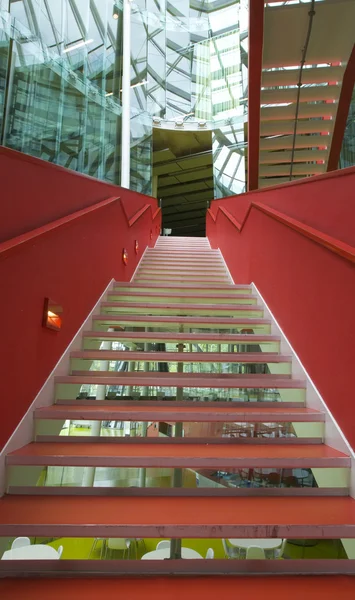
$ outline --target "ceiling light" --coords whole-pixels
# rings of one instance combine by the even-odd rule
[[[113,92],[109,92],[104,95],[107,97],[114,95],[113,94]]]
[[[198,127],[203,128],[207,126],[207,121],[205,120],[200,120],[198,123]]]
[[[113,19],[118,20],[119,16],[119,10],[117,5],[115,4],[113,8],[113,13],[112,15]]]
[[[88,39],[90,40],[84,40],[65,49],[63,52],[66,53],[70,52],[81,47],[91,43],[95,40],[92,39]]]
[[[175,126],[178,127],[182,127],[184,126],[184,122],[182,118],[179,118],[175,120]]]

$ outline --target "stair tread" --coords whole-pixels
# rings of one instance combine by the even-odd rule
[[[78,443],[69,441],[51,442],[33,442],[7,454],[9,464],[15,464],[11,458],[37,459],[36,457],[73,459],[83,457],[84,463],[91,464],[89,459],[112,458],[117,459],[117,464],[127,463],[131,459],[140,462],[153,461],[156,467],[173,460],[175,464],[178,459],[194,460],[194,464],[200,461],[202,465],[209,460],[212,467],[218,463],[223,465],[225,460],[231,463],[247,465],[248,459],[254,459],[258,464],[268,466],[270,462],[279,460],[281,465],[289,461],[302,461],[302,464],[312,466],[320,461],[331,464],[340,458],[350,464],[350,459],[346,454],[326,445],[298,445],[273,446],[208,443],[190,443],[173,444],[165,443],[163,451],[160,443],[151,443],[144,445],[144,451],[141,443],[125,442],[114,444],[105,441],[92,443],[87,437],[87,441]]]
[[[0,536],[31,535],[57,537],[81,536],[102,537],[169,537],[173,536],[226,538],[241,537],[280,537],[355,538],[355,500],[349,497],[230,497],[210,498],[113,497],[5,496],[0,499]]]
[[[127,420],[127,415],[131,415],[133,420],[140,420],[143,416],[149,420],[172,420],[176,412],[183,421],[196,420],[204,422],[219,420],[223,422],[231,421],[244,422],[253,422],[270,418],[276,422],[287,419],[287,421],[316,419],[322,422],[325,417],[323,412],[303,407],[297,408],[279,407],[253,408],[251,402],[245,407],[233,407],[232,401],[230,407],[206,406],[206,403],[191,403],[193,406],[180,407],[163,405],[167,403],[163,401],[153,404],[140,406],[128,403],[115,405],[115,401],[93,401],[98,404],[84,405],[74,399],[72,404],[54,405],[37,409],[35,413],[36,418],[41,418],[41,414],[57,413],[70,415],[74,419],[80,416],[85,420],[88,416],[103,415],[102,420]],[[112,419],[104,418],[108,414],[113,415]]]
[[[176,352],[172,351],[168,352],[160,351],[133,351],[111,350],[98,350],[92,350],[72,351],[70,355],[73,358],[93,360],[141,361],[162,362],[174,362],[207,363],[211,362],[224,363],[292,363],[292,356],[274,353],[261,352],[257,353],[198,352]]]

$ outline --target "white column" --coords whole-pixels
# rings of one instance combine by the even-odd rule
[[[123,0],[123,51],[122,74],[122,112],[121,157],[121,186],[130,189],[130,91],[131,49],[131,7],[130,0]]]

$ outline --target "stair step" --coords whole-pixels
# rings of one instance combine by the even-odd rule
[[[208,285],[192,283],[185,283],[181,285],[172,283],[162,286],[154,283],[150,284],[139,284],[132,282],[121,282],[115,281],[114,285],[114,289],[120,290],[123,288],[132,289],[130,288],[145,289],[153,289],[157,288],[165,290],[169,289],[173,290],[177,289],[185,291],[186,290],[219,290],[225,291],[229,293],[236,292],[247,293],[253,291],[250,285],[225,284],[216,284],[212,283]]]
[[[142,351],[98,350],[90,350],[74,351],[70,353],[70,357],[74,359],[94,360],[125,361],[160,362],[211,363],[233,363],[248,364],[285,363],[292,364],[292,356],[288,355],[282,355],[275,353],[260,352],[256,353],[202,352],[184,352]]]
[[[149,283],[153,282],[162,284],[163,283],[171,283],[184,284],[185,282],[196,283],[227,283],[229,279],[228,276],[208,276],[193,274],[182,274],[178,275],[170,274],[153,274],[155,273],[148,274],[139,274],[135,276],[133,282],[138,283]]]
[[[240,328],[266,331],[271,329],[271,320],[263,318],[239,317],[223,317],[173,316],[166,315],[164,316],[152,315],[122,314],[118,315],[113,314],[111,315],[93,315],[92,321],[96,322],[117,324],[135,326],[138,322],[141,325],[152,326],[152,324],[159,326],[163,323],[169,324],[170,328],[174,328],[178,329],[180,325],[187,325],[191,328],[227,329]]]
[[[107,332],[87,331],[83,333],[83,338],[118,341],[131,341],[172,342],[200,342],[207,343],[230,344],[256,345],[274,343],[280,343],[281,339],[280,336],[271,335],[249,334],[202,333],[185,333],[163,332],[129,332],[123,331]]]
[[[26,536],[31,537],[110,537],[143,538],[151,537],[212,538],[240,538],[257,537],[334,539],[345,538],[355,538],[355,500],[349,497],[253,497],[176,498],[172,497],[137,497],[33,496],[5,496],[0,499],[0,537]]]
[[[204,265],[203,267],[196,265],[192,266],[186,265],[180,266],[176,263],[165,265],[159,262],[159,265],[147,266],[149,265],[140,265],[136,276],[143,274],[163,274],[165,273],[184,276],[189,275],[194,275],[223,276],[227,275],[224,265],[220,265],[217,267]]]
[[[118,297],[125,301],[129,300],[131,303],[136,298],[141,301],[150,301],[151,297],[155,299],[154,302],[159,302],[164,303],[166,298],[173,302],[179,301],[180,302],[195,300],[203,301],[205,299],[209,301],[213,305],[215,300],[222,301],[226,301],[234,303],[257,304],[258,300],[256,296],[249,294],[221,294],[207,293],[203,294],[193,293],[156,292],[152,291],[131,292],[117,291],[108,291],[108,297]]]
[[[325,414],[312,409],[300,407],[289,407],[287,403],[276,403],[284,406],[269,406],[265,407],[255,406],[263,403],[243,403],[245,406],[235,406],[235,402],[224,403],[226,406],[220,407],[220,402],[197,402],[187,401],[180,403],[170,401],[144,402],[140,401],[136,402],[130,401],[67,400],[58,402],[54,405],[37,409],[34,414],[36,419],[54,419],[131,421],[210,422],[236,422],[241,423],[272,422],[278,423],[285,422],[324,422]]]
[[[6,461],[7,466],[88,466],[112,468],[117,467],[175,468],[212,469],[223,470],[245,468],[289,469],[326,468],[348,468],[351,464],[350,457],[326,445],[269,445],[266,450],[265,445],[244,445],[229,443],[196,443],[164,444],[164,451],[161,443],[146,443],[142,452],[142,443],[108,443],[104,441],[93,443],[87,439],[79,443],[70,441],[52,442],[33,442],[7,454]]]
[[[111,302],[105,301],[101,303],[101,309],[134,312],[140,312],[144,311],[161,315],[176,311],[180,314],[191,314],[192,310],[198,315],[214,313],[225,313],[227,317],[231,314],[236,316],[240,313],[255,313],[262,316],[264,308],[260,305],[252,304],[196,304],[192,303],[187,305],[180,303],[165,303],[164,305],[156,302]]]
[[[55,377],[55,383],[60,384],[84,384],[138,386],[171,387],[185,387],[239,389],[251,388],[256,389],[306,389],[306,381],[292,378],[286,375],[220,374],[178,373],[154,372],[148,373],[136,371],[134,372],[126,372],[74,370],[71,375]]]

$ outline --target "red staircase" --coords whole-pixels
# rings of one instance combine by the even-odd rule
[[[340,469],[349,480],[351,461],[349,454],[324,443],[325,412],[307,406],[307,379],[302,375],[293,376],[294,356],[280,351],[281,337],[272,333],[272,320],[265,318],[263,304],[249,285],[233,285],[218,250],[211,250],[206,238],[159,238],[155,248],[147,250],[132,282],[116,283],[101,306],[101,313],[92,317],[92,331],[84,332],[82,349],[71,352],[71,373],[55,377],[55,398],[52,406],[34,410],[35,425],[40,429],[33,442],[7,454],[7,469],[49,466],[169,468],[210,469],[232,473],[247,472],[250,486],[178,488],[63,487],[13,484],[10,476],[7,492],[0,502],[0,536],[75,537],[268,538],[355,538],[355,502],[349,495],[348,484],[332,484],[332,473]],[[323,573],[329,571],[340,574],[354,571],[353,561],[294,561],[190,561],[161,561],[159,565],[146,561],[99,561],[64,561],[56,564],[25,565],[25,572],[64,572],[121,574],[214,573]],[[211,423],[211,429],[221,423],[231,423],[246,428],[250,435],[233,437],[214,435],[194,437],[63,437],[58,434],[64,420],[159,422],[198,424]],[[122,399],[77,399],[82,385],[118,386],[126,392]],[[298,469],[312,473],[318,486],[284,487],[282,478]],[[257,423],[274,425],[282,431],[283,424],[292,423],[294,437],[258,435]],[[147,350],[147,343],[178,344],[177,351]],[[0,563],[0,573],[23,573],[23,565]],[[262,471],[271,470],[280,474],[277,485],[267,485]],[[109,361],[121,361],[129,364],[129,371],[113,371]],[[169,364],[170,371],[147,370],[146,364]],[[112,342],[125,344],[126,350],[111,348]],[[252,486],[255,469],[259,474],[259,486]],[[329,485],[324,484],[324,469],[329,469]],[[198,344],[209,344],[209,352],[200,351]],[[100,361],[100,370],[92,370],[93,361]],[[140,389],[140,399],[133,398],[134,389]],[[302,425],[309,434],[296,433]],[[44,422],[49,421],[51,426],[46,433]],[[285,584],[278,579],[274,589]]]

